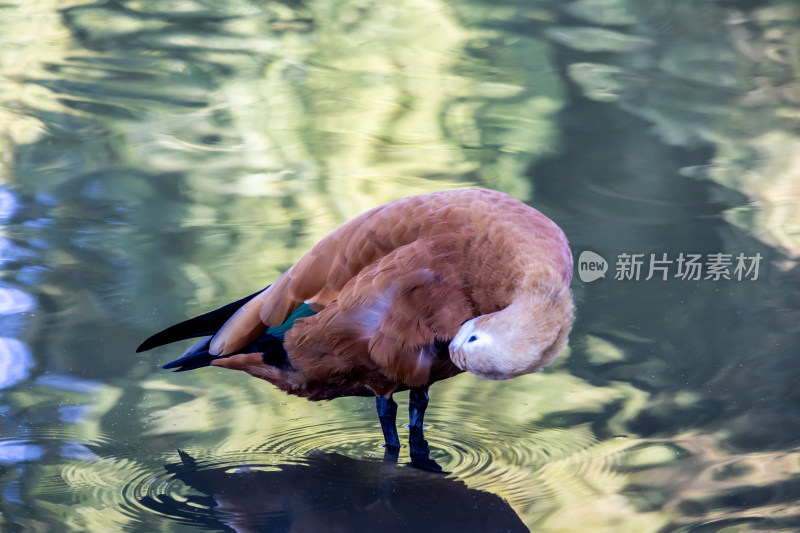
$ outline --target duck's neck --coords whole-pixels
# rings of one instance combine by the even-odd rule
[[[493,379],[505,379],[541,370],[551,362],[566,343],[568,334],[572,326],[574,307],[569,289],[558,275],[542,272],[523,279],[514,293],[509,305],[500,310],[483,315],[466,322],[461,328],[450,346],[451,359],[460,368],[482,377]]]

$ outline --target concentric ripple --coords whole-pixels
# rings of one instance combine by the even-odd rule
[[[195,527],[209,527],[213,529],[222,529],[219,517],[210,511],[222,505],[212,497],[218,489],[236,485],[236,476],[247,473],[277,471],[280,466],[303,463],[265,454],[223,454],[199,459],[184,452],[175,452],[164,457],[143,462],[140,451],[131,447],[125,455],[98,457],[93,460],[73,460],[61,468],[61,487],[56,486],[51,492],[66,491],[71,492],[74,505],[70,506],[71,524],[76,530],[112,530],[132,527],[137,530],[150,530],[166,522],[177,522]],[[201,452],[194,452],[197,457],[202,457]]]
[[[120,510],[134,522],[143,524],[155,522],[159,517],[195,526],[204,525],[218,528],[225,513],[218,512],[225,507],[225,498],[227,493],[238,490],[247,491],[253,475],[279,471],[279,465],[302,464],[301,461],[279,461],[277,457],[265,455],[255,456],[236,456],[232,454],[208,459],[197,459],[185,452],[180,452],[163,465],[162,470],[156,473],[140,471],[122,487]],[[257,513],[270,517],[273,513],[263,505],[255,507]]]
[[[434,392],[425,420],[431,459],[444,469],[445,475],[410,468],[405,394],[398,394],[398,430],[402,445],[397,465],[384,460],[383,437],[371,399],[347,398],[328,403],[311,403],[262,387],[244,391],[231,387],[178,387],[157,382],[143,384],[144,394],[105,387],[66,385],[77,401],[94,395],[110,407],[103,419],[80,403],[54,403],[45,393],[57,385],[63,389],[66,384],[50,379],[42,389],[40,410],[58,418],[59,422],[0,443],[0,457],[6,463],[33,470],[26,477],[36,479],[33,497],[49,501],[69,529],[153,531],[173,525],[190,531],[200,529],[227,530],[257,523],[262,530],[285,529],[288,523],[323,532],[329,522],[357,528],[348,517],[367,516],[388,501],[393,509],[407,508],[407,512],[391,515],[405,531],[403,521],[434,501],[450,498],[450,504],[428,509],[431,524],[450,531],[453,508],[463,508],[465,501],[481,503],[469,509],[483,509],[470,519],[486,531],[494,529],[480,521],[490,515],[512,529],[562,507],[570,494],[581,494],[589,501],[599,492],[594,487],[619,486],[620,450],[596,439],[590,427],[542,428],[535,423],[542,416],[527,409],[514,392],[487,391],[485,397],[455,397],[444,387]],[[141,413],[143,434],[112,433],[119,413]],[[521,404],[523,409],[488,413],[487,405]],[[387,517],[374,515],[376,525]]]
[[[262,453],[272,453],[287,457],[297,457],[306,455],[313,451],[327,451],[336,452],[355,457],[371,457],[383,453],[381,448],[382,436],[380,429],[375,427],[367,421],[361,422],[357,420],[337,420],[321,422],[306,420],[312,424],[306,425],[297,419],[298,425],[270,434],[268,440],[253,450]]]
[[[383,452],[381,431],[371,411],[360,409],[345,416],[335,410],[328,419],[322,410],[280,422],[280,428],[256,428],[247,436],[206,445],[192,444],[183,451],[163,450],[149,454],[153,442],[117,442],[107,437],[88,445],[62,439],[57,449],[73,451],[61,458],[60,476],[50,480],[50,489],[41,489],[42,494],[72,494],[68,512],[73,529],[100,530],[125,528],[144,531],[163,526],[164,522],[176,522],[189,528],[222,530],[255,523],[268,530],[309,520],[346,521],[387,497],[394,508],[425,505],[419,498],[431,491],[453,499],[449,510],[465,499],[475,500],[500,513],[499,521],[510,520],[510,531],[521,523],[516,510],[558,499],[547,487],[580,483],[570,482],[567,475],[586,476],[582,454],[597,445],[589,432],[513,427],[490,434],[479,421],[455,420],[450,409],[432,409],[426,433],[432,456],[448,474],[444,476],[406,468],[408,428],[398,427],[403,444],[399,467],[382,463]],[[553,462],[574,463],[570,469],[546,470]],[[444,524],[453,517],[439,516],[435,509],[430,523]],[[32,442],[25,453],[42,455]],[[549,472],[543,479],[536,472]]]
[[[291,524],[302,530],[323,531],[334,525],[348,531],[363,527],[369,530],[387,522],[404,527],[411,510],[424,513],[426,523],[417,528],[421,531],[436,531],[453,522],[452,509],[464,501],[471,501],[471,506],[459,520],[477,525],[460,527],[460,531],[484,531],[488,523],[501,524],[504,531],[526,531],[522,521],[510,506],[492,493],[471,488],[460,480],[440,475],[382,464],[381,460],[349,457],[338,453],[317,451],[297,459],[265,453],[231,453],[204,455],[199,452],[175,452],[159,468],[136,462],[129,458],[102,459],[98,461],[77,461],[62,471],[63,478],[74,492],[77,504],[70,509],[73,528],[89,530],[112,529],[152,530],[165,522],[178,523],[194,529],[225,530],[242,526],[263,530],[282,529]],[[435,496],[444,505],[430,506]]]

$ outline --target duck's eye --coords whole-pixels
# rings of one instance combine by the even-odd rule
[[[473,342],[477,340],[477,336],[476,335],[472,335],[468,340],[467,342],[469,343]]]

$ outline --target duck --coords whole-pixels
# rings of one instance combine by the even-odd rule
[[[422,428],[431,385],[465,372],[490,380],[502,380],[542,371],[567,344],[575,311],[570,285],[573,271],[572,255],[566,236],[556,223],[534,208],[502,192],[479,188],[433,192],[399,199],[360,214],[322,239],[276,280],[259,291],[220,308],[168,327],[143,341],[137,352],[192,338],[202,337],[177,359],[162,366],[180,372],[209,366],[242,371],[268,382],[287,393],[316,401],[352,396],[374,397],[387,452],[397,453],[401,446],[396,427],[397,404],[392,395],[409,390],[409,441],[412,456],[427,457],[428,451]]]

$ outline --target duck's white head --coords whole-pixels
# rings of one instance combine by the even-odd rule
[[[449,346],[450,357],[454,364],[461,369],[486,379],[506,379],[539,371],[552,362],[566,344],[574,316],[574,307],[569,289],[563,286],[546,284],[538,286],[535,290],[518,295],[510,305],[502,310],[474,318],[464,323]]]

